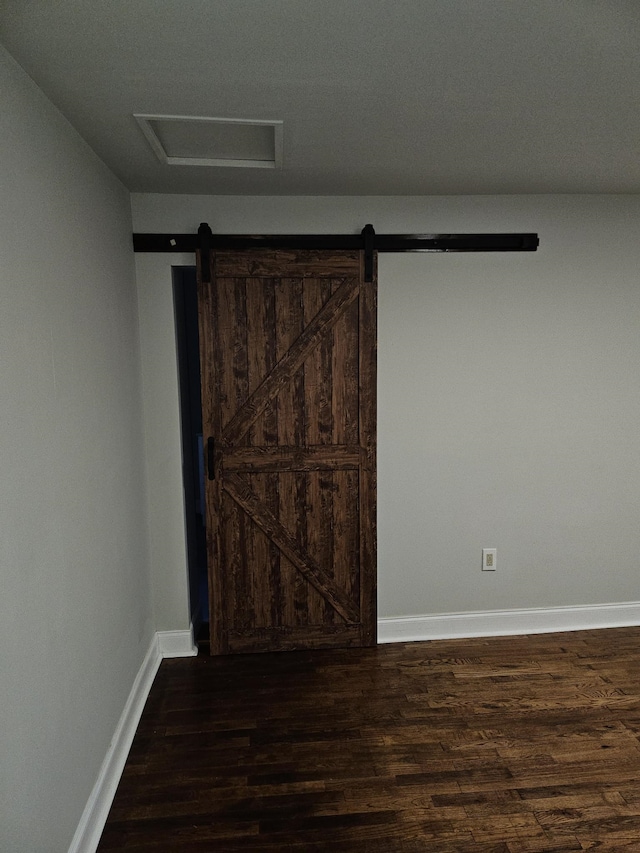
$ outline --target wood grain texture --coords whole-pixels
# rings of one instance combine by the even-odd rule
[[[390,645],[373,648],[167,660],[162,663],[144,712],[98,850],[156,853],[314,851],[318,853],[424,853],[534,853],[589,850],[640,851],[640,628]]]
[[[198,276],[198,314],[201,378],[201,396],[203,413],[207,412],[208,434],[214,437],[221,434],[223,413],[222,402],[224,396],[220,368],[223,342],[208,318],[219,316],[219,290],[214,286],[215,276],[215,267],[212,259],[211,282],[204,282]],[[211,572],[211,565],[219,565],[224,562],[223,541],[223,526],[210,521],[222,517],[222,485],[220,476],[221,462],[220,447],[216,448],[214,470],[217,475],[213,481],[209,481],[206,494],[206,536],[209,591],[208,603],[211,647],[223,653],[228,650],[224,629],[225,624],[223,579],[220,573]],[[200,269],[200,260],[198,256],[196,266]]]
[[[265,506],[257,497],[246,481],[236,474],[229,474],[226,479],[224,485],[225,490],[231,497],[245,512],[286,557],[300,574],[314,586],[317,590],[348,623],[358,621],[359,610],[353,604],[335,585],[331,577],[299,544],[299,538],[292,535],[286,528]]]
[[[314,469],[323,471],[321,476],[314,474],[307,477],[306,538],[307,549],[319,565],[331,567],[333,577],[339,578],[338,564],[334,561],[331,546],[333,535],[331,520],[333,497],[333,471],[339,468],[338,458],[342,455],[341,448],[332,445],[332,428],[335,410],[331,399],[334,376],[332,368],[332,347],[329,335],[325,335],[305,362],[304,373],[305,410],[316,415],[305,419],[305,450],[309,460],[319,461],[323,453],[332,458],[331,464]],[[308,326],[319,313],[332,294],[340,285],[341,281],[326,277],[318,279],[307,279],[304,283],[304,323]],[[308,593],[308,621],[310,625],[317,624],[331,625],[344,620],[337,618],[332,604],[310,587]],[[299,470],[298,464],[292,459],[291,470]],[[355,441],[352,450],[360,452]]]
[[[254,473],[288,471],[306,472],[324,470],[357,470],[366,459],[358,445],[332,445],[311,446],[245,447],[235,448],[224,453],[223,468],[225,473]]]
[[[203,433],[215,440],[215,479],[207,482],[207,520],[211,605],[211,647],[213,654],[318,647],[330,647],[353,646],[356,627],[360,644],[371,645],[376,642],[375,517],[375,436],[376,282],[364,283],[362,253],[288,252],[212,253],[211,284],[200,283],[201,370],[207,372],[203,387]]]
[[[215,262],[217,273],[222,277],[237,276],[248,277],[287,278],[339,277],[352,274],[354,268],[358,265],[361,252],[355,251],[295,250],[280,250],[251,249],[242,251],[223,250],[215,252]]]
[[[272,280],[246,278],[247,338],[249,375],[248,392],[252,394],[275,364],[275,338],[273,333],[275,320],[275,288]],[[271,601],[272,572],[276,567],[279,575],[279,550],[253,525],[247,530],[250,538],[248,560],[251,565],[260,565],[265,569],[256,575],[253,584],[255,592],[254,600],[255,628],[270,626],[273,612]],[[277,411],[274,405],[268,405],[251,427],[250,445],[262,447],[265,451],[273,451],[277,440]],[[250,488],[270,512],[277,512],[277,486],[270,477],[256,476],[250,479]],[[228,470],[228,460],[223,456],[224,471]],[[251,447],[238,447],[238,450],[252,451]]]
[[[342,313],[358,294],[358,280],[353,278],[344,281],[341,286],[330,298],[315,318],[293,342],[263,382],[235,413],[232,419],[225,427],[222,434],[223,444],[230,446],[240,441],[250,427],[272,401],[282,392],[323,338],[333,327],[340,317]],[[282,315],[281,322],[288,328],[295,329],[296,303],[292,302],[288,307],[289,311]],[[290,296],[296,297],[295,282],[292,282]]]
[[[373,283],[363,283],[359,304],[360,345],[359,350],[359,443],[366,455],[366,463],[360,467],[359,478],[360,585],[361,615],[363,630],[363,644],[373,645],[377,640],[377,528],[376,512],[377,502],[377,426],[376,421],[377,401],[377,287]],[[374,254],[373,281],[377,282],[377,254]],[[360,260],[362,277],[364,277],[364,256]]]

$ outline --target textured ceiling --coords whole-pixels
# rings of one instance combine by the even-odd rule
[[[340,195],[362,194],[560,193],[640,192],[640,3],[636,0],[227,0],[1,0],[0,41],[132,192]],[[157,160],[135,119],[133,113],[284,120],[284,167],[280,170],[166,166]]]

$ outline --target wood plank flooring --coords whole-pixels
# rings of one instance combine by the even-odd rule
[[[585,850],[640,851],[640,627],[561,634],[388,645],[375,648],[170,660],[163,662],[151,692],[98,851],[257,853],[288,851],[347,853],[534,853]]]

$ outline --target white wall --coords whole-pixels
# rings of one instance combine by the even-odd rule
[[[185,521],[175,322],[172,285],[171,262],[177,265],[193,263],[193,256],[153,254],[136,254],[136,276],[138,284],[138,308],[139,314],[146,463],[145,478],[148,486],[150,550],[155,628],[160,631],[190,628],[190,623]]]
[[[10,853],[61,853],[69,846],[153,633],[143,475],[138,333],[129,195],[9,56],[0,48],[0,495],[0,850]]]
[[[220,197],[137,194],[132,197],[135,231],[191,233],[205,220],[219,233],[356,233],[369,221],[381,233],[488,232],[539,232],[541,245],[537,253],[381,255],[379,266],[379,610],[382,617],[640,601],[640,435],[640,243],[637,239],[640,203],[638,196],[591,196],[346,198]],[[145,423],[166,479],[150,496],[152,516],[162,519],[164,549],[154,561],[158,610],[165,614],[161,627],[187,627],[182,508],[174,497],[180,490],[178,413],[176,408],[175,341],[172,323],[170,266],[194,260],[184,256],[137,255],[141,324],[149,333],[143,345],[145,393],[165,401]],[[498,572],[480,572],[481,548],[498,548]]]

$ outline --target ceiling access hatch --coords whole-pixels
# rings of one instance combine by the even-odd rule
[[[261,168],[273,169],[282,167],[283,121],[275,121],[182,116],[169,116],[133,114],[159,161],[167,165],[224,167]]]

